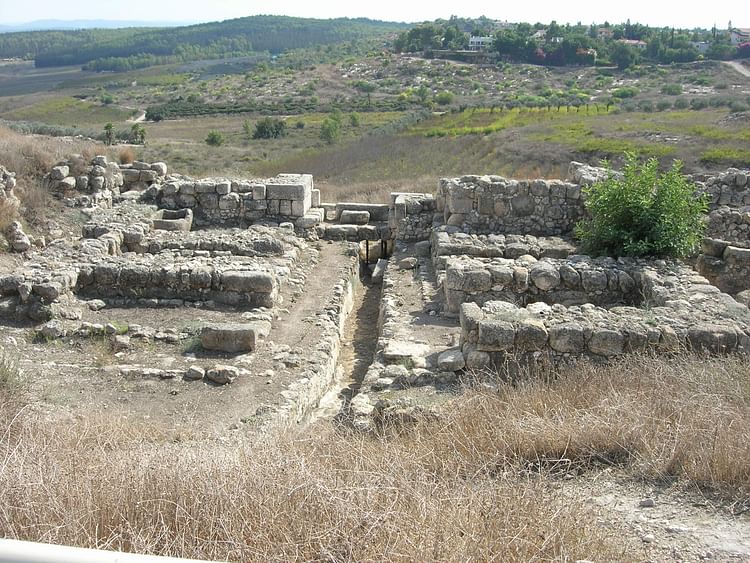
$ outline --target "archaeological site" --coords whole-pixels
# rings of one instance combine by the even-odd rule
[[[0,314],[3,335],[33,367],[39,392],[125,413],[148,412],[203,432],[246,429],[250,431],[328,417],[363,431],[374,431],[389,413],[407,417],[449,394],[459,382],[496,372],[511,378],[541,365],[573,364],[582,358],[601,363],[627,354],[672,354],[685,349],[714,354],[748,354],[750,347],[750,172],[731,169],[716,176],[692,179],[709,200],[706,237],[699,256],[689,261],[584,256],[571,233],[585,213],[583,188],[609,175],[607,170],[572,162],[567,180],[522,180],[480,175],[440,179],[433,193],[391,193],[390,203],[323,202],[310,174],[288,174],[266,179],[190,178],[168,169],[165,163],[117,164],[100,155],[89,162],[75,155],[50,170],[43,186],[84,218],[82,232],[34,240],[14,221],[6,230],[7,245],[15,257],[0,270]],[[1,168],[0,201],[14,205],[14,172]]]

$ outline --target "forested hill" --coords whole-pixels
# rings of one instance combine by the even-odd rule
[[[390,32],[401,31],[409,26],[402,24],[362,19],[339,18],[326,20],[275,16],[252,16],[225,21],[172,28],[132,28],[128,29],[31,32],[0,34],[0,58],[34,58],[37,67],[83,65],[92,70],[126,70],[157,64],[231,56],[242,56],[260,52],[280,53],[288,50],[351,40],[370,39]]]

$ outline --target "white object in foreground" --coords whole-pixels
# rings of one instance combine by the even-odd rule
[[[0,539],[0,563],[68,563],[72,562],[81,563],[205,563],[197,560],[193,560],[118,552],[79,548],[6,539]]]

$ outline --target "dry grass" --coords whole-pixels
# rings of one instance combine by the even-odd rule
[[[10,171],[16,173],[18,183],[15,191],[21,201],[21,213],[24,219],[33,226],[41,224],[45,220],[50,203],[50,194],[41,188],[41,179],[56,163],[74,154],[79,154],[83,156],[82,162],[88,162],[97,154],[105,154],[104,147],[100,144],[79,139],[35,136],[25,136],[0,126],[0,163]]]
[[[126,146],[128,147],[123,147],[118,150],[118,160],[120,164],[129,164],[133,163],[136,159],[136,154],[134,148],[130,146]]]
[[[438,417],[405,431],[372,438],[333,429],[324,424],[308,429],[304,435],[275,435],[261,443],[248,440],[238,443],[176,441],[155,427],[103,417],[47,424],[30,410],[0,401],[0,417],[4,423],[0,441],[0,534],[8,537],[172,555],[235,560],[307,560],[330,561],[377,560],[628,560],[631,547],[621,537],[615,542],[596,524],[592,510],[556,493],[556,471],[589,470],[600,464],[619,464],[635,477],[677,478],[712,489],[740,502],[750,491],[750,399],[746,360],[734,358],[703,360],[689,357],[667,361],[631,358],[613,367],[584,366],[547,384],[539,380],[503,385],[493,391],[468,391]]]
[[[750,502],[750,465],[739,461],[750,459],[750,374],[748,359],[743,357],[702,358],[686,354],[670,359],[630,356],[615,365],[599,366],[583,364],[547,384],[537,378],[510,385],[501,385],[496,392],[475,394],[454,412],[449,432],[452,437],[459,432],[467,437],[466,441],[450,444],[449,451],[465,451],[475,465],[481,461],[489,468],[502,468],[515,461],[535,465],[587,466],[598,463],[623,465],[639,477],[675,479],[718,493],[733,501]]]

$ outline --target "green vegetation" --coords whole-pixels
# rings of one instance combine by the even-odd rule
[[[622,69],[630,68],[642,60],[664,64],[694,61],[704,58],[720,60],[743,56],[743,50],[731,45],[728,33],[715,30],[678,30],[667,28],[653,28],[628,21],[624,24],[558,25],[554,20],[547,25],[520,23],[498,30],[493,22],[487,18],[471,19],[453,17],[421,24],[400,34],[394,43],[396,51],[429,54],[439,50],[451,52],[456,56],[469,47],[469,35],[491,36],[494,40],[485,54],[500,60],[551,66],[613,64]],[[696,46],[700,41],[709,45],[707,50],[703,55]]]
[[[136,28],[117,30],[88,30],[84,31],[13,33],[0,36],[0,57],[33,57],[37,67],[85,65],[88,70],[124,71],[160,64],[252,55],[267,53],[275,54],[306,47],[331,44],[379,36],[402,29],[405,25],[370,20],[341,18],[328,20],[297,18],[282,16],[253,16],[231,20],[167,29]]]
[[[640,165],[633,153],[625,156],[622,179],[612,175],[606,180],[594,184],[586,189],[586,207],[591,217],[576,225],[576,234],[588,251],[596,255],[621,256],[637,256],[650,255],[683,257],[693,252],[701,241],[704,227],[703,218],[707,208],[705,197],[695,197],[695,186],[681,173],[682,165],[676,160],[671,169],[664,173],[659,173],[659,162],[653,158]]]
[[[215,146],[217,147],[223,145],[225,141],[223,134],[218,131],[212,130],[208,134],[205,140],[206,144],[210,146]]]
[[[287,123],[282,119],[267,117],[257,122],[252,137],[254,139],[274,139],[283,137],[287,135]]]
[[[745,167],[750,166],[750,150],[738,148],[733,146],[722,146],[708,149],[701,153],[700,157],[700,161],[706,164]]]

